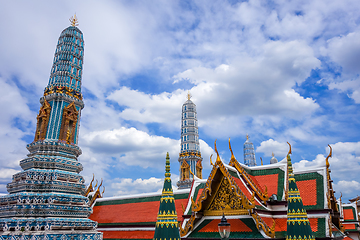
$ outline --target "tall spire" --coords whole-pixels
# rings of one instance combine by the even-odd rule
[[[180,189],[189,188],[191,187],[193,176],[190,172],[194,173],[198,178],[202,178],[202,160],[199,143],[199,139],[197,118],[196,105],[190,100],[191,96],[190,92],[188,92],[187,97],[187,101],[183,104],[182,109],[182,116],[181,139],[181,151],[178,159],[180,166],[180,178],[177,184]]]
[[[70,26],[61,32],[55,53],[53,65],[48,86],[44,89],[44,96],[40,98],[41,107],[38,115],[34,141],[26,146],[29,151],[28,157],[20,161],[22,171],[13,175],[12,182],[7,185],[8,195],[0,196],[0,217],[1,239],[61,239],[102,239],[102,233],[96,231],[97,223],[88,218],[92,211],[88,198],[83,195],[86,190],[83,177],[79,173],[83,170],[83,166],[77,159],[82,152],[77,145],[81,110],[84,106],[81,94],[81,74],[83,54],[83,36],[80,30],[75,26]],[[76,24],[76,16],[72,24]]]
[[[254,146],[252,142],[249,140],[249,136],[247,133],[246,138],[246,140],[244,144],[244,164],[248,166],[256,166],[256,162]]]
[[[171,179],[170,166],[170,162],[169,153],[167,153],[166,157],[165,176],[163,188],[161,197],[160,201],[160,205],[157,219],[154,236],[153,240],[180,240],[180,235],[178,226],[177,215],[175,207],[175,202],[173,194]]]
[[[304,210],[302,199],[298,190],[294,175],[290,156],[291,152],[291,146],[289,143],[290,150],[287,156],[288,176],[288,197],[287,226],[286,239],[289,240],[301,239],[312,240],[316,240],[311,229],[309,221],[307,215],[305,208]]]

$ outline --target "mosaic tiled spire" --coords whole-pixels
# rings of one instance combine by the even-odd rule
[[[179,155],[180,174],[180,178],[177,185],[180,189],[190,188],[194,176],[190,173],[194,173],[198,178],[202,178],[202,160],[199,143],[199,138],[197,117],[196,106],[191,100],[191,96],[188,92],[188,100],[183,104],[182,109],[181,141],[181,151]]]
[[[97,223],[88,218],[92,211],[89,205],[89,199],[83,195],[85,191],[84,178],[79,174],[83,169],[82,164],[76,159],[82,152],[77,145],[80,115],[80,111],[84,106],[81,95],[81,73],[83,57],[83,34],[76,26],[76,16],[71,19],[72,25],[61,32],[55,53],[54,62],[48,85],[45,89],[44,96],[40,99],[41,107],[37,119],[37,123],[34,141],[26,146],[29,151],[28,157],[20,161],[22,171],[13,175],[12,182],[7,185],[8,195],[0,197],[0,239],[102,239],[102,233],[96,231]]]
[[[287,154],[288,177],[288,196],[287,203],[288,201],[287,221],[287,225],[286,240],[316,240],[311,229],[309,220],[308,219],[306,211],[303,206],[302,198],[301,198],[295,179],[294,175],[290,156],[291,152],[291,147],[288,156]]]
[[[173,194],[171,179],[170,166],[170,162],[169,153],[167,153],[166,160],[165,174],[165,178],[161,197],[160,201],[160,205],[158,215],[155,229],[154,240],[180,240],[180,235],[178,226],[177,215],[175,207],[175,200]]]
[[[246,137],[247,138],[244,144],[244,164],[248,166],[256,166],[256,162],[254,146],[252,142],[249,140],[249,136],[247,134]]]

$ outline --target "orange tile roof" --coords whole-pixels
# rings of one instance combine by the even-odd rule
[[[242,192],[246,195],[246,197],[250,200],[252,196],[248,189],[245,186],[239,178],[235,177],[232,176],[234,180],[237,184]]]
[[[270,228],[273,224],[273,219],[275,222],[275,232],[279,232],[286,231],[287,229],[287,218],[275,218],[265,217],[261,217],[261,218]]]
[[[315,205],[317,204],[317,194],[316,179],[312,179],[310,180],[296,181],[297,186],[299,190],[303,203],[304,206]]]
[[[244,222],[239,219],[227,219],[228,223],[230,223],[231,227],[231,232],[252,232],[252,229],[247,226]],[[218,232],[218,224],[220,223],[220,219],[214,219],[202,228],[199,232]]]
[[[197,195],[196,202],[197,202],[201,195],[204,189],[204,188],[200,189],[199,190]]]
[[[154,236],[154,232],[156,231],[104,231],[103,234],[103,238],[106,239],[152,239]]]
[[[110,205],[106,205],[94,206],[93,212],[89,218],[100,223],[127,223],[150,222],[156,222],[160,203],[159,201],[152,201],[150,202],[145,202],[133,203]],[[181,203],[186,207],[187,199],[175,199],[175,205],[178,216],[178,221],[182,220],[182,215],[183,213]]]
[[[257,176],[255,176],[248,174],[253,182],[254,182],[257,187],[262,191],[264,191],[265,188],[262,188],[262,185],[260,184],[259,183],[257,179],[258,179]]]
[[[351,208],[345,209],[344,207],[343,212],[344,216],[344,220],[355,220],[354,214],[353,213],[353,209]]]
[[[271,174],[267,175],[263,175],[255,176],[255,178],[257,181],[257,182],[263,191],[265,191],[265,185],[267,188],[268,192],[268,196],[270,196],[273,194],[277,194],[278,192],[278,175],[280,174]]]
[[[356,229],[356,228],[355,224],[345,224],[343,223],[344,228],[347,230],[352,230]]]
[[[261,217],[261,218],[270,228],[273,224],[273,219],[275,222],[275,232],[280,232],[287,231],[287,218],[275,218],[265,217]],[[313,232],[317,232],[318,230],[318,219],[316,218],[309,218],[310,225]]]

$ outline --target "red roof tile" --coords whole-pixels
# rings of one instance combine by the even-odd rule
[[[89,218],[100,223],[126,223],[149,222],[156,222],[159,208],[160,201],[152,201],[150,202],[145,202],[133,203],[110,205],[106,205],[94,206],[92,215]],[[175,205],[178,216],[178,220],[181,221],[183,213],[181,203],[185,206],[187,203],[187,199],[175,199]]]
[[[296,181],[296,183],[298,188],[302,199],[303,203],[304,206],[315,205],[317,204],[317,194],[316,179],[310,179],[312,180]]]
[[[246,197],[250,200],[252,196],[248,189],[246,187],[239,178],[235,177],[232,176],[234,180],[237,184],[242,192],[244,193]]]
[[[344,220],[355,220],[354,214],[353,214],[354,212],[352,208],[348,209],[345,209],[344,207],[343,212],[344,216]]]
[[[356,228],[355,224],[343,224],[343,225],[346,230],[352,230],[356,229]]]
[[[255,176],[255,178],[257,181],[257,182],[263,191],[265,191],[265,185],[267,188],[268,192],[268,196],[270,196],[273,194],[277,194],[278,192],[278,174],[271,174],[269,175],[263,175]]]
[[[287,218],[277,218],[261,217],[261,218],[270,228],[273,224],[273,219],[275,222],[275,232],[280,232],[287,231]],[[318,219],[316,218],[310,218],[309,220],[311,228],[313,232],[317,232],[318,230]]]
[[[103,238],[106,239],[152,239],[154,236],[154,232],[156,231],[104,231],[103,234]]]
[[[230,223],[231,227],[231,232],[252,232],[251,228],[248,227],[244,222],[239,219],[227,219],[228,223]],[[220,223],[220,219],[214,219],[201,229],[199,232],[218,232],[218,224]]]

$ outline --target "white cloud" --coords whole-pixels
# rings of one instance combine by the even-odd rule
[[[163,179],[152,177],[148,179],[143,179],[139,178],[134,180],[130,178],[116,178],[112,180],[111,187],[111,191],[113,192],[112,196],[122,196],[132,194],[137,194],[147,192],[154,192],[161,191],[161,190],[163,186]]]
[[[342,192],[347,194],[343,196],[349,198],[354,197],[358,184],[354,179],[358,179],[358,174],[360,170],[360,142],[339,142],[331,145],[333,150],[333,156],[329,160],[331,172],[331,177],[334,181],[334,188],[337,193]],[[298,163],[294,163],[294,166],[297,170],[306,167],[316,167],[325,166],[325,155],[319,153],[314,160],[310,161],[306,160],[302,160]],[[349,190],[353,187],[352,191]],[[327,148],[326,151],[330,151]]]
[[[350,181],[346,181],[342,180],[334,184],[334,189],[337,189],[337,191],[347,195],[347,196],[352,197],[356,197],[360,191],[360,184],[359,182],[354,180]]]
[[[273,152],[275,156],[283,157],[287,155],[289,148],[288,144],[284,142],[279,142],[275,140],[271,139],[261,142],[260,146],[255,150],[258,152],[260,152],[264,153],[265,156],[271,156]]]

